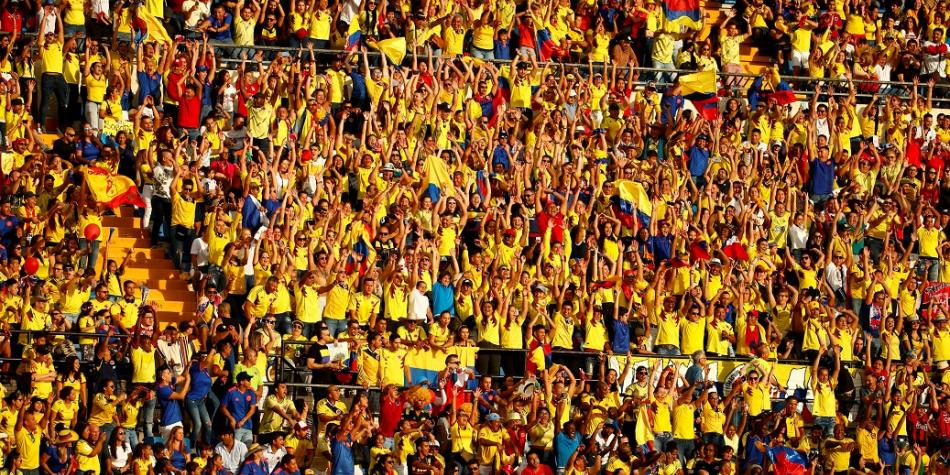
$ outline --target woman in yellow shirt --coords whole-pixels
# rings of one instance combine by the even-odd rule
[[[498,313],[492,302],[488,301],[483,301],[480,297],[476,299],[474,308],[475,312],[476,325],[478,333],[478,346],[485,348],[499,348],[501,343],[501,320],[498,315]],[[493,354],[485,357],[478,358],[478,369],[480,374],[497,374],[501,366],[501,358],[500,354]],[[506,308],[511,295],[509,292],[502,301],[500,308]]]
[[[450,421],[450,429],[451,451],[453,460],[465,467],[471,461],[475,459],[475,448],[477,428],[471,423],[476,417],[476,412],[477,406],[470,402],[462,404],[457,408],[458,404],[451,404]],[[479,400],[481,391],[476,389],[474,396],[474,400]]]
[[[837,409],[836,400],[834,392],[838,380],[840,369],[840,357],[837,351],[834,352],[835,358],[834,371],[829,374],[828,368],[819,368],[819,362],[825,351],[825,346],[819,346],[818,354],[813,363],[811,383],[814,396],[814,403],[812,412],[815,417],[815,424],[822,428],[826,436],[831,436],[834,428]]]
[[[83,73],[84,83],[87,89],[87,100],[85,106],[85,118],[92,128],[96,130],[102,130],[103,126],[103,122],[100,112],[100,108],[105,100],[106,92],[108,85],[108,78],[103,63],[99,61],[93,61],[90,57],[90,51],[87,47],[85,57]],[[106,48],[106,55],[105,64],[109,65],[113,64],[107,48]]]

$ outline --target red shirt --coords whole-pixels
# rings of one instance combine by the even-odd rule
[[[12,33],[15,31],[22,31],[23,22],[23,18],[22,14],[18,12],[14,13],[8,10],[4,10],[0,19],[0,30],[6,33]]]
[[[196,95],[189,99],[182,95],[179,100],[178,121],[178,126],[182,128],[193,129],[197,129],[200,125],[201,99],[200,95]]]
[[[552,469],[547,465],[540,463],[537,468],[532,468],[530,465],[524,468],[521,473],[523,475],[553,475]]]
[[[565,226],[563,213],[558,209],[557,213],[552,215],[546,211],[541,212],[537,218],[537,224],[539,233],[542,237],[548,228],[548,227],[552,227],[551,242],[554,243],[558,243],[563,242],[563,235]]]
[[[950,411],[940,410],[936,417],[937,421],[938,433],[939,437],[944,438],[950,438]]]
[[[405,402],[401,397],[394,399],[386,397],[382,397],[380,403],[379,432],[386,437],[393,437],[397,428],[402,415]]]
[[[211,163],[211,168],[213,172],[225,175],[228,185],[233,188],[238,188],[241,186],[238,172],[238,166],[225,160],[221,159],[222,160],[216,160]]]

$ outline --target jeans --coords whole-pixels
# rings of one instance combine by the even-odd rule
[[[347,319],[341,319],[325,318],[324,320],[329,330],[331,336],[335,338],[337,334],[344,332],[347,326]]]
[[[235,430],[235,439],[239,440],[249,446],[253,443],[253,434],[251,430],[242,427]]]
[[[50,98],[55,96],[57,103],[57,110],[56,119],[65,118],[67,103],[68,105],[68,87],[62,74],[46,73],[41,78],[41,101],[39,113],[39,125],[45,129],[46,126],[47,110]],[[61,127],[66,124],[60,124]]]
[[[152,208],[151,244],[154,246],[159,244],[161,240],[171,241],[171,204],[170,199],[154,195],[151,200]],[[190,252],[190,247],[186,252]]]
[[[191,269],[191,262],[190,249],[195,236],[194,228],[190,228],[185,226],[176,225],[171,236],[171,243],[172,249],[171,251],[173,264],[176,269],[188,273]]]
[[[833,435],[835,424],[835,417],[825,416],[819,416],[815,418],[815,424],[820,427],[821,427],[826,437]]]
[[[655,74],[654,80],[659,84],[664,84],[671,83],[673,79],[673,73],[669,72],[660,72],[658,71],[653,73]],[[654,60],[653,63],[653,67],[656,69],[667,70],[672,71],[676,69],[673,63],[666,63]]]
[[[685,468],[687,461],[692,460],[695,454],[695,444],[693,440],[689,439],[674,439],[678,450],[678,456],[681,463]]]
[[[677,356],[681,355],[680,349],[672,345],[658,345],[656,349],[657,354],[665,356]]]
[[[661,432],[655,434],[654,443],[654,450],[661,451],[666,451],[666,444],[673,440],[671,432]]]
[[[920,257],[917,265],[919,274],[927,273],[929,281],[937,281],[939,277],[940,267],[938,258],[924,257]]]
[[[143,438],[147,441],[154,433],[154,417],[157,400],[154,396],[149,399],[144,401],[140,415],[144,420],[144,426],[145,430]]]
[[[139,443],[137,430],[134,428],[122,428],[125,432],[126,436],[126,440],[130,445],[130,447],[135,447]]]
[[[204,431],[204,440],[209,443],[213,438],[213,431],[211,425],[211,419],[207,407],[205,399],[192,400],[188,398],[185,402],[186,410],[191,418],[192,424],[191,436],[192,446],[194,446],[202,435],[202,428]]]
[[[494,60],[494,54],[493,50],[484,50],[477,48],[473,46],[471,49],[471,53],[472,57],[481,59],[486,60]]]
[[[89,255],[84,256],[80,259],[79,268],[95,268],[98,258],[100,244],[100,240],[95,240],[89,241],[84,238],[80,238],[79,241],[80,250],[84,250],[89,249]]]

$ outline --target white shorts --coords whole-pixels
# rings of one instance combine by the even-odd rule
[[[809,65],[810,51],[802,51],[792,50],[790,61],[792,67],[807,68]]]

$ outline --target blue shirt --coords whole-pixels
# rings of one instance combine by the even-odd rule
[[[835,177],[835,165],[833,159],[825,163],[819,159],[812,160],[811,183],[812,194],[817,195],[828,195],[832,194]]]
[[[581,438],[580,434],[575,432],[574,438],[568,437],[565,432],[560,432],[555,437],[554,444],[556,459],[556,465],[558,469],[564,468],[571,455],[577,450],[581,442]]]
[[[227,391],[225,404],[227,409],[235,420],[239,421],[245,417],[251,409],[257,402],[255,390],[249,389],[245,392],[241,392],[236,386]],[[239,428],[252,429],[252,424],[250,418]]]
[[[177,400],[170,399],[175,391],[173,379],[172,384],[164,385],[159,385],[156,392],[161,411],[160,425],[167,426],[183,421],[180,405]]]
[[[668,236],[657,235],[649,237],[649,241],[653,249],[655,263],[668,260],[672,257],[672,247],[673,239],[672,235]]]
[[[332,457],[332,475],[354,475],[354,462],[352,452],[352,434],[347,434],[343,440],[338,440],[336,436],[333,436],[330,441],[330,445]]]
[[[213,28],[219,28],[227,24],[227,28],[219,32],[209,32],[209,39],[221,41],[222,40],[231,40],[232,36],[231,31],[231,25],[233,21],[233,16],[229,13],[225,13],[223,20],[219,20],[213,15],[208,18],[208,20]]]
[[[701,149],[694,145],[688,150],[689,163],[689,171],[692,176],[702,176],[705,172],[709,164],[709,159],[710,153],[708,149]]]
[[[511,52],[510,39],[507,41],[497,40],[497,38],[494,42],[494,48],[493,55],[496,60],[511,60]]]
[[[239,475],[267,475],[268,473],[262,464],[251,461],[246,461],[241,467],[239,471]]]
[[[212,385],[212,380],[210,376],[210,370],[207,368],[201,369],[198,363],[194,362],[189,370],[191,378],[191,383],[189,391],[186,396],[186,400],[204,400],[210,392]]]
[[[19,219],[13,214],[6,216],[0,216],[0,238],[5,246],[16,240],[16,230],[19,224]]]
[[[614,353],[624,354],[630,350],[630,344],[629,325],[618,319],[613,319],[613,328],[612,349]]]
[[[440,315],[443,312],[449,312],[450,315],[455,316],[454,293],[454,286],[452,285],[445,286],[440,282],[434,282],[432,290],[432,307],[434,316]]]
[[[139,103],[143,103],[146,96],[151,96],[156,104],[160,103],[162,95],[162,75],[156,71],[150,75],[143,71],[137,72],[137,77],[139,86],[138,97]]]

